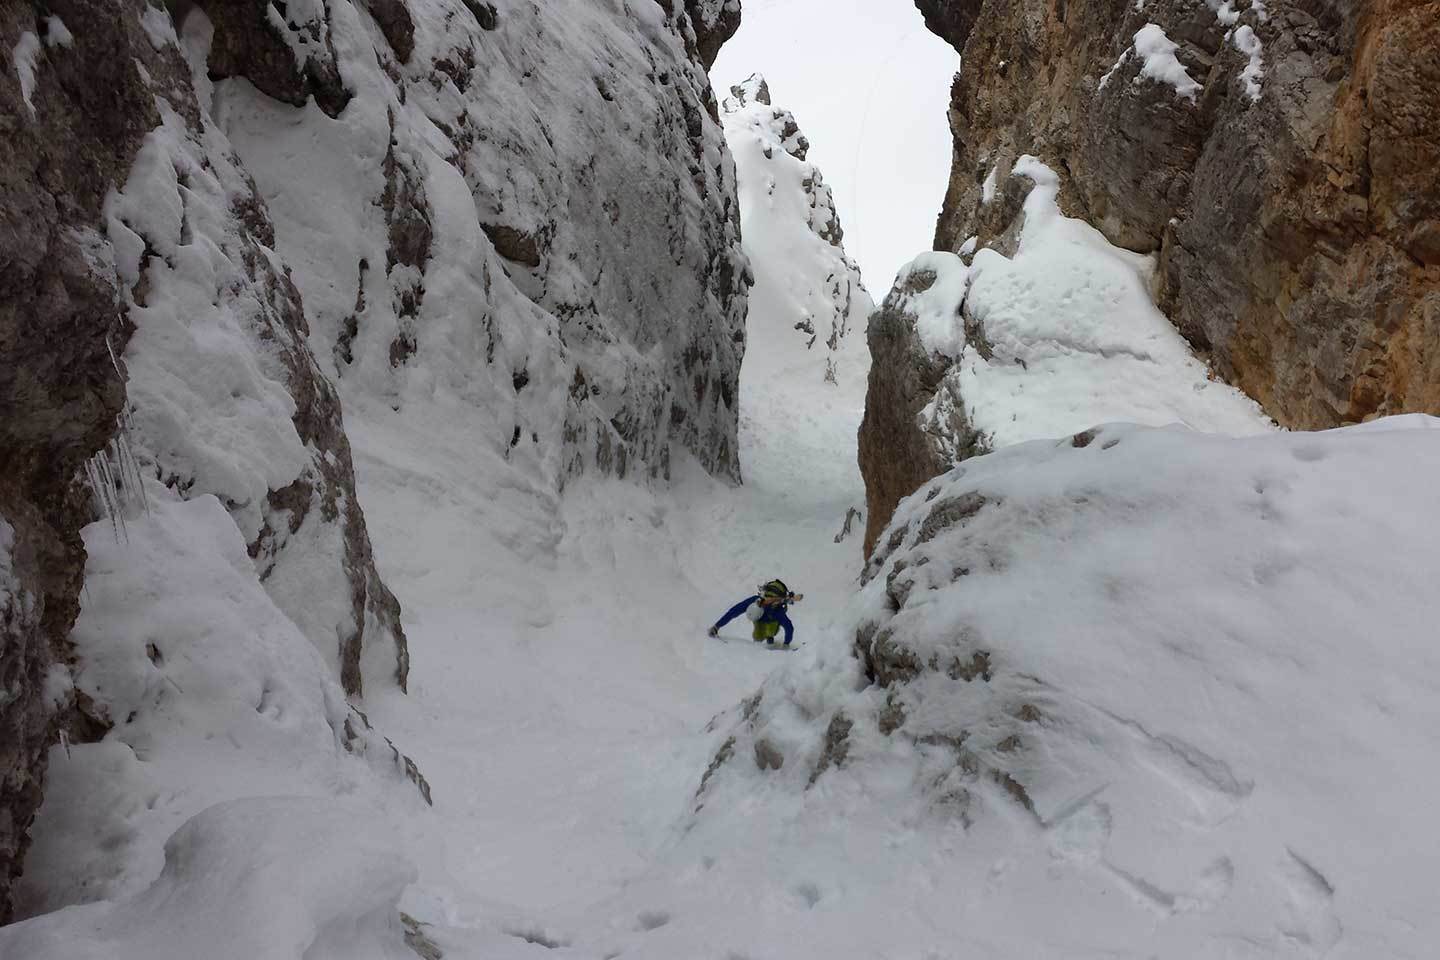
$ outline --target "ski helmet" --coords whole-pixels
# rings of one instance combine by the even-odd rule
[[[774,598],[784,598],[790,596],[790,591],[783,581],[776,579],[768,582],[761,587],[761,592],[763,596]]]

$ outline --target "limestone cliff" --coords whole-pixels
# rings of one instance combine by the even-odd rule
[[[956,251],[973,235],[982,247],[1006,232],[1025,188],[1011,179],[1016,158],[1032,153],[1061,173],[1061,207],[1098,227],[1114,244],[1157,256],[1156,301],[1225,379],[1245,390],[1284,426],[1323,428],[1387,413],[1440,410],[1440,116],[1432,105],[1440,73],[1440,6],[1429,0],[1219,2],[1215,0],[1076,0],[1072,1],[915,0],[929,26],[964,55],[952,97],[953,173],[936,235],[936,249]]]

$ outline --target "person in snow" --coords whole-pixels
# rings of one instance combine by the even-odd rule
[[[788,605],[803,599],[802,595],[792,593],[784,583],[777,579],[760,586],[757,594],[746,598],[735,605],[708,630],[709,637],[716,637],[720,629],[743,613],[753,622],[752,638],[757,642],[766,641],[768,646],[776,647],[776,634],[783,628],[784,634],[783,647],[789,648],[793,638],[793,625],[786,612]]]

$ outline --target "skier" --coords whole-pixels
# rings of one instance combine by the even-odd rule
[[[772,580],[760,586],[758,594],[747,598],[739,602],[708,630],[709,637],[716,637],[721,628],[744,612],[754,623],[752,638],[757,642],[764,640],[770,648],[776,647],[775,636],[783,628],[785,636],[782,648],[790,649],[793,636],[793,625],[786,612],[787,605],[804,599],[802,595],[791,593],[782,580]]]

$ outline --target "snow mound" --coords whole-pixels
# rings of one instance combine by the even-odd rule
[[[81,615],[71,635],[79,663],[75,688],[114,726],[99,742],[52,749],[46,799],[38,816],[18,898],[22,917],[80,902],[129,896],[144,887],[160,871],[162,843],[180,824],[208,806],[236,798],[286,794],[384,802],[393,783],[395,809],[414,812],[423,803],[411,787],[406,759],[369,731],[362,715],[352,710],[322,656],[264,592],[231,515],[211,495],[184,502],[151,480],[149,515],[128,518],[123,539],[117,539],[108,521],[84,529],[88,557]]]
[[[397,901],[415,877],[414,868],[377,834],[367,816],[336,802],[267,797],[215,805],[187,821],[165,844],[165,866],[153,884],[130,900],[67,909],[0,930],[0,955],[31,960],[154,960],[203,957],[213,960],[302,957],[306,960],[413,960],[415,955],[406,945]]]
[[[1036,183],[1025,201],[1023,231],[1013,259],[988,248],[975,253],[965,282],[949,268],[946,282],[928,290],[921,332],[928,346],[959,358],[950,376],[955,377],[971,423],[996,447],[1043,437],[1064,436],[1100,423],[1125,421],[1158,426],[1178,422],[1199,430],[1246,435],[1274,428],[1257,404],[1229,385],[1211,380],[1207,370],[1150,298],[1148,280],[1154,261],[1111,245],[1098,230],[1080,220],[1062,216],[1057,205],[1058,180],[1053,171],[1032,157],[1021,157],[1014,170]],[[937,255],[927,253],[920,262],[931,265]],[[941,287],[949,302],[937,303]],[[940,321],[949,317],[948,333]]]
[[[1440,853],[1430,811],[1440,775],[1425,759],[1440,752],[1440,656],[1432,629],[1440,615],[1433,533],[1440,521],[1440,420],[1420,418],[1320,433],[1228,438],[1175,429],[1107,426],[1066,439],[1029,442],[967,461],[901,503],[847,615],[854,629],[821,639],[738,710],[696,800],[700,809],[686,842],[696,851],[743,834],[747,851],[726,854],[736,871],[786,864],[777,884],[822,874],[847,880],[827,893],[829,909],[924,917],[924,942],[984,944],[986,956],[1080,955],[1282,957],[1427,955],[1440,930],[1427,878]],[[851,929],[850,956],[867,953],[866,934]],[[817,957],[845,941],[812,942]]]

